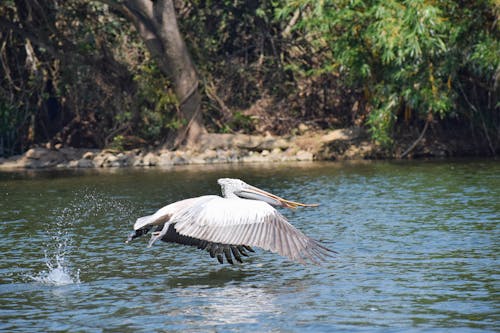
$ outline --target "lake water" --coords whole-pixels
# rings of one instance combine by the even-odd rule
[[[262,165],[181,167],[170,170],[125,170],[0,173],[0,331],[13,332],[83,331],[88,332],[243,332],[422,331],[483,332],[500,331],[500,269],[498,258],[500,247],[500,163],[495,161],[307,163]],[[295,226],[337,252],[336,256],[321,266],[306,266],[288,261],[276,254],[258,250],[241,265],[220,265],[205,252],[189,247],[158,242],[151,248],[146,247],[149,235],[128,244],[124,243],[136,218],[153,212],[164,205],[184,198],[221,192],[215,180],[221,177],[235,177],[291,200],[321,204],[316,208],[305,208],[283,212]]]

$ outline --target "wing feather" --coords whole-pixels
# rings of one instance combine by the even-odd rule
[[[203,200],[206,196],[202,197],[191,198],[172,203],[157,210],[154,214],[138,218],[134,225],[134,230],[138,230],[146,227],[150,227],[156,225],[162,225],[166,222],[169,221],[172,216],[178,212],[183,210],[192,206],[199,200]],[[212,197],[217,197],[216,195]]]
[[[324,256],[332,252],[313,239],[305,235],[288,222],[285,217],[270,205],[261,201],[242,199],[229,199],[216,196],[206,196],[200,198],[192,204],[179,211],[172,217],[171,221],[179,234],[210,242],[240,246],[256,246],[282,255],[299,262],[304,262],[306,259],[315,263],[324,260]]]

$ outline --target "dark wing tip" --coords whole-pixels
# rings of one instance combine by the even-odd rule
[[[223,265],[223,259],[222,254],[218,253],[220,254],[217,254],[217,259],[221,265],[222,263]]]
[[[306,249],[306,256],[312,263],[316,265],[320,265],[325,262],[327,262],[329,258],[333,258],[336,253],[337,255],[337,252],[326,247],[319,242],[315,240],[312,240],[311,245],[311,246]]]

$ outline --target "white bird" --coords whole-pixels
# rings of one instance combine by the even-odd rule
[[[221,187],[223,196],[209,195],[182,200],[165,206],[152,215],[141,217],[137,219],[134,225],[134,231],[128,238],[127,242],[148,233],[152,228],[156,227],[149,242],[149,247],[159,239],[163,241],[195,246],[210,253],[211,257],[217,257],[219,262],[223,264],[223,254],[229,263],[233,264],[233,256],[238,262],[242,262],[241,256],[248,256],[247,251],[254,252],[252,246],[275,252],[292,260],[302,263],[310,262],[318,264],[335,252],[322,245],[317,241],[305,235],[288,222],[286,218],[271,206],[294,208],[300,206],[313,207],[317,204],[304,204],[287,200],[252,186],[238,179],[222,178],[217,181]]]

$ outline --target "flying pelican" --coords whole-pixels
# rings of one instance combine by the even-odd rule
[[[305,235],[293,226],[272,206],[283,207],[292,209],[299,206],[314,207],[318,204],[304,204],[287,200],[250,185],[238,179],[222,178],[217,181],[221,187],[223,197],[212,195],[207,195],[183,200],[167,205],[151,215],[138,218],[133,226],[134,230],[127,239],[127,243],[136,238],[146,234],[156,226],[148,245],[149,248],[159,239],[163,241],[195,246],[210,253],[211,257],[216,257],[222,265],[224,255],[228,263],[233,264],[233,256],[238,262],[242,262],[241,256],[248,256],[248,252],[254,252],[252,246],[259,247],[277,253],[290,259],[302,263],[310,262],[318,264],[335,252],[325,247],[315,240]]]

